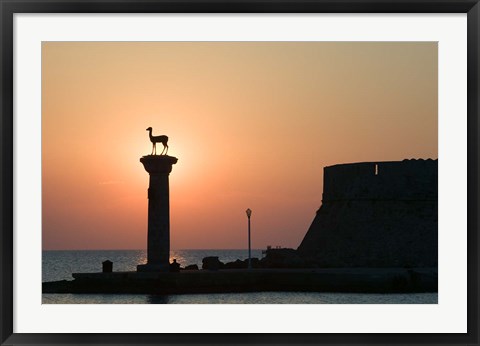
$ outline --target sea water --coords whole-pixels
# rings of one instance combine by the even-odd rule
[[[438,293],[379,294],[350,293],[298,292],[253,292],[251,293],[192,294],[170,295],[126,294],[42,294],[42,304],[438,304]],[[72,273],[102,272],[102,261],[109,260],[113,262],[113,271],[135,271],[137,264],[146,263],[146,250],[77,250],[73,251],[42,251],[42,281],[73,280]],[[203,258],[209,256],[218,256],[220,261],[224,263],[248,258],[248,252],[244,250],[172,250],[170,254],[170,260],[176,259],[182,267],[192,264],[196,264],[201,268]],[[261,258],[262,254],[261,250],[254,249],[251,256]]]

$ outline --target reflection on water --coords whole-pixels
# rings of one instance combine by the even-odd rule
[[[390,294],[337,293],[305,292],[254,292],[252,293],[195,294],[173,295],[152,295],[130,294],[43,294],[42,303],[45,304],[438,304],[438,293]]]

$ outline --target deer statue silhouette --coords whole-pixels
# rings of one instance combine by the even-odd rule
[[[156,143],[162,143],[163,145],[163,149],[160,155],[166,155],[168,151],[168,138],[166,135],[154,136],[152,134],[152,127],[148,127],[145,131],[149,131],[149,136],[150,140],[152,143],[152,151],[151,155],[156,155]]]

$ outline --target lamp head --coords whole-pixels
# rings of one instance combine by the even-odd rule
[[[249,219],[252,213],[252,211],[249,207],[246,211],[247,216]]]

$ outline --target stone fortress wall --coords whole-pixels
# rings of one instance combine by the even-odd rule
[[[420,199],[437,200],[438,196],[437,176],[438,160],[427,159],[429,160],[408,160],[388,162],[369,162],[329,166],[324,168],[324,182],[323,203],[332,201],[373,199],[382,200],[416,200]]]
[[[385,162],[369,162],[335,165],[324,168],[324,187],[322,204],[301,244],[298,249],[300,255],[316,263],[321,267],[436,267],[438,262],[437,258],[438,222],[438,160],[411,160]]]

